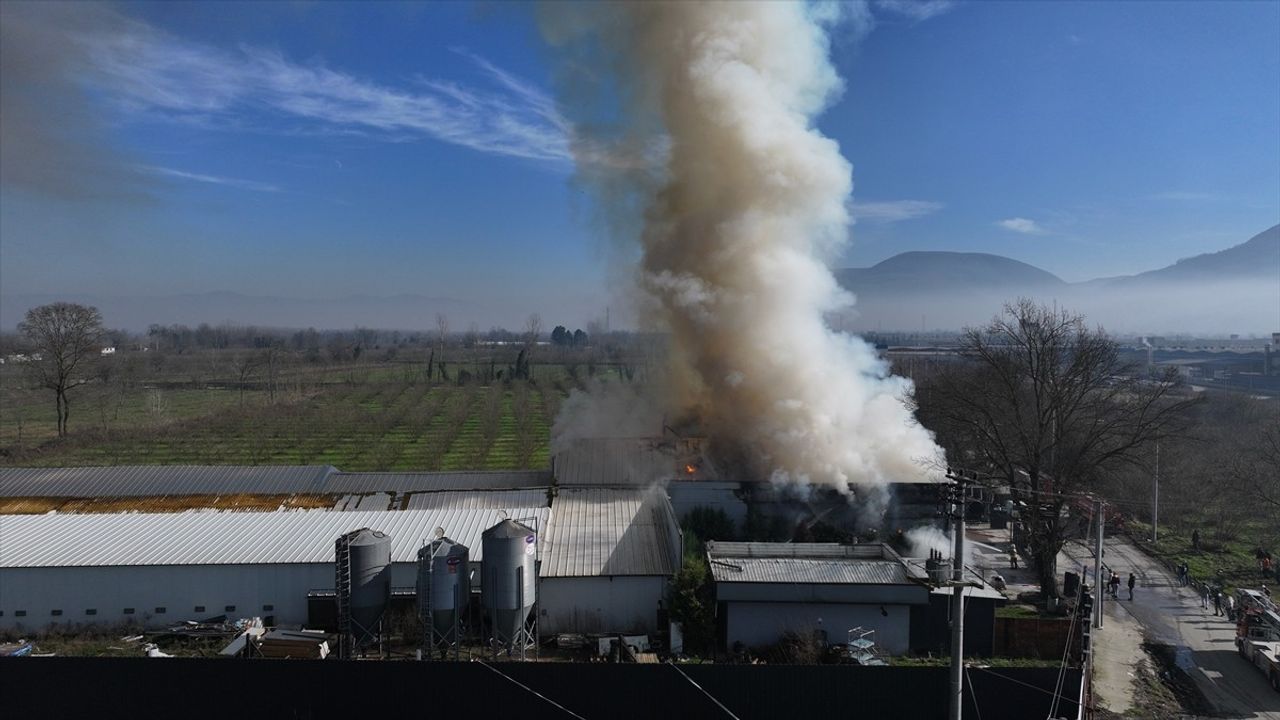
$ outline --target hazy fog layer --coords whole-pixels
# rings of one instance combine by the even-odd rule
[[[841,314],[840,326],[858,331],[895,330],[951,330],[982,324],[1000,311],[1003,304],[1019,294],[1084,314],[1091,324],[1099,324],[1112,333],[1225,335],[1233,333],[1267,335],[1280,330],[1280,278],[1275,282],[1254,278],[1210,283],[1162,283],[1136,288],[1113,288],[1084,285],[1067,287],[1051,292],[1029,289],[1012,292],[936,292],[925,289],[906,289],[898,293],[859,293],[853,312]]]

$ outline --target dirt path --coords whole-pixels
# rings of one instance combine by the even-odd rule
[[[1280,694],[1272,690],[1264,677],[1237,654],[1234,643],[1234,625],[1202,608],[1200,599],[1190,589],[1178,587],[1175,578],[1155,560],[1123,538],[1108,538],[1105,549],[1106,565],[1125,577],[1133,571],[1139,579],[1134,601],[1106,601],[1112,610],[1125,612],[1138,622],[1149,640],[1175,647],[1177,664],[1189,674],[1214,708],[1216,717],[1280,720]],[[1069,544],[1065,551],[1077,562],[1092,562],[1089,551],[1081,545]],[[1121,598],[1127,598],[1127,592],[1122,587]],[[1104,623],[1103,634],[1110,629]]]

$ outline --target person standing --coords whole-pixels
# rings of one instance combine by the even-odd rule
[[[1127,583],[1129,595],[1129,599],[1131,602],[1134,598],[1134,591],[1136,583],[1136,578],[1135,574],[1131,572],[1128,577],[1128,581]]]
[[[1221,616],[1222,612],[1222,593],[1220,589],[1214,588],[1212,592],[1214,607],[1214,616]]]
[[[1209,587],[1206,583],[1200,586],[1200,592],[1202,604],[1202,609],[1208,610],[1209,604]]]

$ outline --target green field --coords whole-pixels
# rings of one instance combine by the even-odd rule
[[[1159,528],[1158,543],[1150,543],[1150,525],[1135,521],[1128,524],[1129,535],[1140,545],[1171,568],[1184,561],[1188,564],[1191,577],[1196,580],[1213,581],[1219,578],[1230,588],[1239,587],[1256,588],[1264,582],[1274,587],[1274,575],[1267,580],[1263,580],[1254,551],[1260,547],[1275,553],[1280,547],[1280,523],[1270,520],[1254,519],[1233,524],[1228,534],[1215,531],[1213,521],[1188,516],[1176,524]],[[1194,528],[1200,528],[1201,542],[1198,550],[1193,547],[1190,534]]]
[[[40,466],[135,464],[329,464],[352,471],[548,468],[550,427],[567,388],[558,380],[495,382],[490,385],[425,382],[384,367],[354,376],[330,373],[323,382],[299,381],[300,374],[274,391],[209,386],[196,388],[160,384],[116,390],[87,386],[74,394],[69,437],[57,439],[51,394],[33,389],[7,391],[0,417],[0,464]]]

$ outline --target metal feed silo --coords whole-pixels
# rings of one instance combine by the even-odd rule
[[[337,608],[344,655],[380,640],[382,618],[390,598],[391,588],[391,536],[368,528],[364,528],[342,535],[335,543],[335,560]]]
[[[482,566],[481,589],[482,603],[491,626],[496,648],[504,647],[510,652],[518,652],[522,656],[526,647],[532,644],[532,636],[527,629],[526,622],[536,600],[536,571],[537,533],[524,524],[508,519],[500,522],[482,533]]]
[[[469,548],[444,536],[442,530],[441,536],[418,551],[417,595],[419,616],[423,624],[425,650],[455,646],[460,639],[460,625],[470,600]]]

